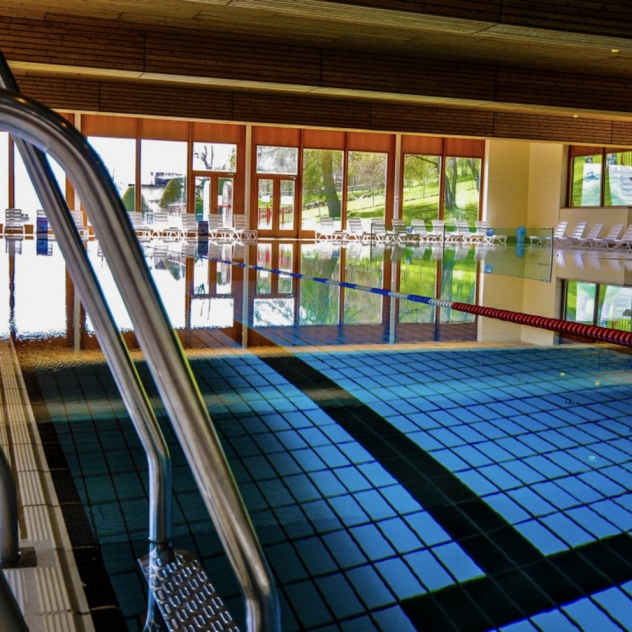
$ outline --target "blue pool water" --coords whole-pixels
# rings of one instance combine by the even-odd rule
[[[626,630],[632,623],[632,553],[629,530],[632,525],[632,446],[628,439],[632,417],[629,403],[632,357],[606,349],[565,347],[544,349],[501,349],[445,351],[316,351],[270,357],[247,354],[221,354],[193,360],[193,367],[279,587],[284,630]],[[72,365],[35,376],[103,552],[104,559],[130,628],[136,630],[144,609],[142,585],[133,561],[146,553],[146,469],[142,452],[103,364],[85,366]],[[238,618],[241,613],[240,594],[183,458],[166,424],[174,460],[176,547],[195,551]]]
[[[632,630],[632,463],[630,390],[632,355],[611,348],[583,345],[531,347],[514,343],[476,346],[480,324],[474,316],[322,284],[182,256],[160,243],[144,250],[171,319],[183,343],[278,586],[284,632],[315,631],[554,632]],[[55,253],[35,256],[33,242],[0,258],[0,274],[8,273],[6,328],[14,336],[76,556],[88,562],[95,617],[114,607],[131,632],[143,629],[146,592],[135,561],[148,553],[147,469],[144,454],[60,261]],[[389,254],[300,244],[261,244],[249,251],[209,245],[209,255],[335,280],[470,303],[476,298],[485,274],[481,252],[422,249]],[[174,477],[174,545],[197,555],[243,630],[243,604],[238,586],[168,421],[159,416],[172,453]],[[536,284],[536,293],[549,293],[551,266],[540,250],[520,262],[508,248],[482,253],[493,268]],[[125,311],[112,293],[113,282],[94,242],[86,247],[130,346],[136,344]],[[140,373],[152,396],[156,397],[145,365],[139,361]],[[500,286],[508,295],[512,286],[501,278]]]

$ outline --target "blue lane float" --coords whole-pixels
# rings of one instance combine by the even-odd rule
[[[531,314],[438,299],[421,295],[409,294],[320,277],[312,277],[308,275],[280,270],[257,265],[211,257],[205,257],[210,261],[232,265],[238,267],[271,273],[298,279],[336,286],[424,304],[437,307],[453,309],[457,311],[560,333],[623,346],[632,347],[632,332],[606,328],[594,325],[589,325]]]

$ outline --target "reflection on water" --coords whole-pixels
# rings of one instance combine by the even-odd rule
[[[299,242],[260,242],[254,245],[156,241],[143,245],[145,259],[174,328],[185,331],[222,330],[237,345],[262,344],[262,335],[278,343],[278,328],[302,328],[306,341],[310,336],[309,327],[320,327],[322,344],[368,335],[371,342],[391,342],[411,339],[410,325],[473,325],[473,315],[339,286],[346,283],[465,303],[479,302],[484,275],[506,275],[548,282],[551,274],[551,251],[545,248],[518,249],[514,246],[396,246]],[[6,279],[0,289],[5,295],[0,313],[0,327],[4,333],[13,332],[18,339],[50,338],[84,346],[94,333],[89,318],[83,313],[57,245],[53,240],[6,240],[4,256],[0,257],[0,275]],[[86,243],[88,257],[97,274],[119,329],[129,332],[133,327],[97,241]],[[272,270],[329,280],[335,283],[317,282],[272,272]],[[186,345],[204,345],[201,339],[188,338]],[[230,261],[246,263],[246,267],[231,266]],[[326,328],[344,328],[344,333],[331,331]],[[442,339],[435,326],[432,337]],[[476,333],[471,330],[465,337],[471,339]],[[359,327],[354,334],[349,327]]]

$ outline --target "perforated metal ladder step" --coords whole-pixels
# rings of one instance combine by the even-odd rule
[[[203,631],[220,632],[240,632],[238,628],[219,595],[215,590],[203,568],[191,553],[175,549],[171,561],[165,562],[156,556],[148,555],[138,561],[147,580],[149,589],[153,596],[167,626],[170,631],[185,632],[199,632]]]

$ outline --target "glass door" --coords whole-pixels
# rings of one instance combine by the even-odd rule
[[[257,177],[257,227],[261,235],[291,237],[296,236],[296,211],[296,183],[295,178],[276,176]]]
[[[214,173],[206,175],[196,175],[195,180],[195,203],[196,217],[199,221],[203,219],[208,219],[208,214],[220,214],[223,218],[223,225],[227,227],[232,226],[232,218],[234,210],[233,202],[234,198],[234,177],[230,175],[218,174]]]

